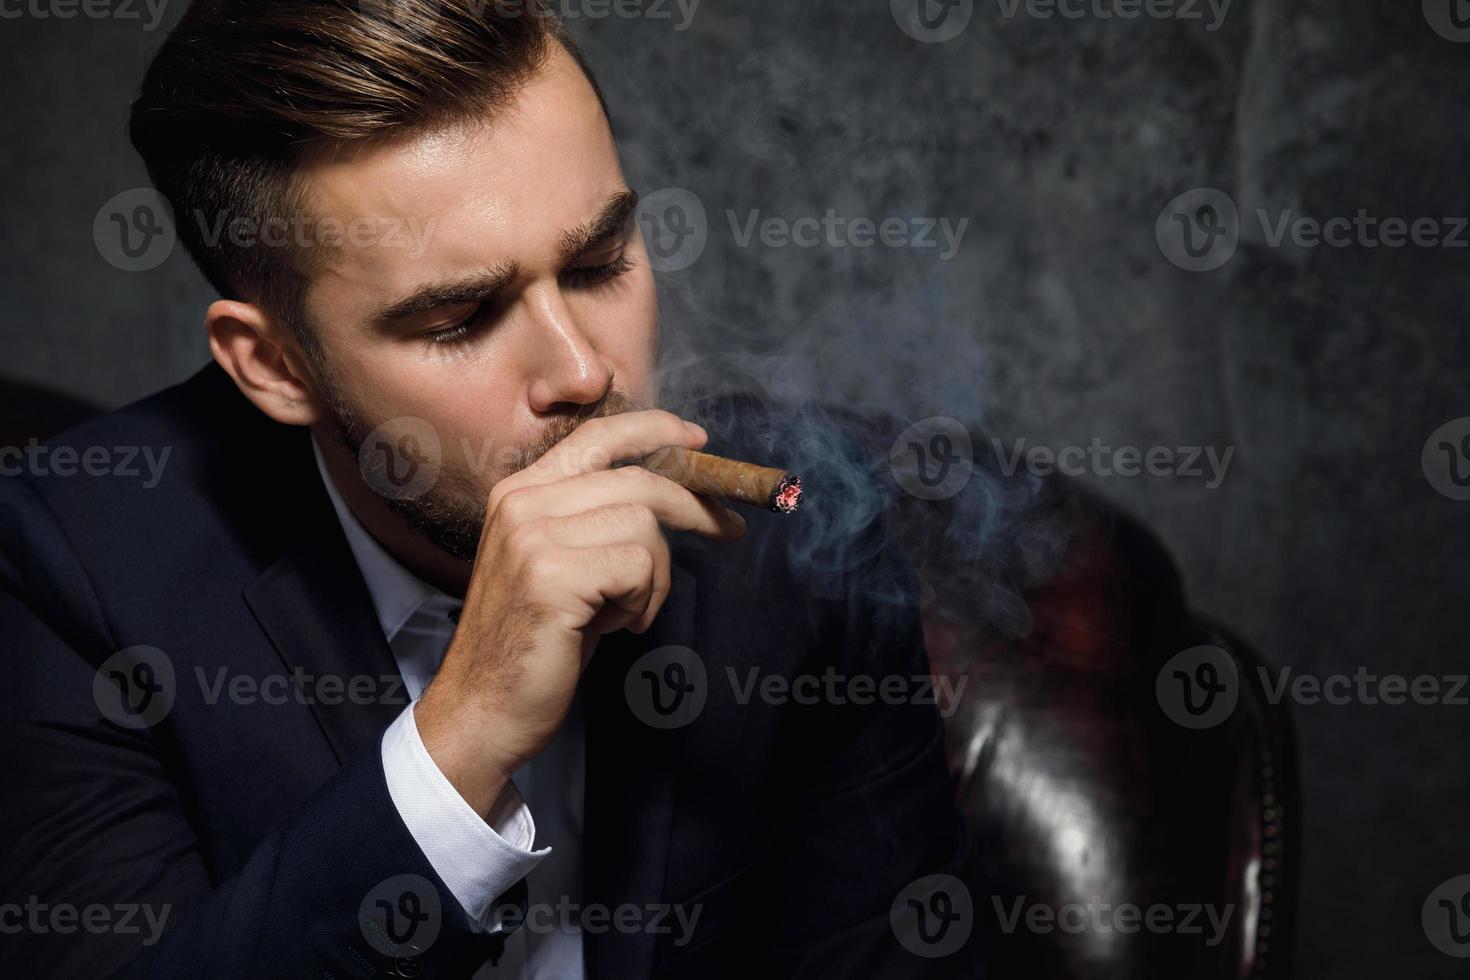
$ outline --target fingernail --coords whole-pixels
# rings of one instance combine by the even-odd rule
[[[684,423],[691,433],[697,436],[708,438],[708,433],[704,428],[697,424],[686,420]]]

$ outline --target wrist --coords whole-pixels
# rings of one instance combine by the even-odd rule
[[[433,698],[428,691],[414,707],[414,719],[421,741],[434,764],[469,806],[482,818],[487,818],[516,768],[508,761],[487,757],[465,733],[476,729],[457,722],[457,713],[439,699]]]

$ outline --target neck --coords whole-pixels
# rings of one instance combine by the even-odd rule
[[[456,598],[464,598],[473,566],[444,552],[410,526],[406,519],[363,481],[356,460],[327,423],[312,426],[312,433],[321,449],[326,468],[343,500],[364,528],[385,551],[417,577]]]

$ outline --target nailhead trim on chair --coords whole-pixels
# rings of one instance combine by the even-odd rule
[[[1262,860],[1258,880],[1261,897],[1261,907],[1251,971],[1254,977],[1267,977],[1272,933],[1282,849],[1285,843],[1283,808],[1271,750],[1272,739],[1262,712],[1252,711],[1252,721],[1256,730],[1258,757],[1257,777],[1261,795]],[[1239,670],[1243,667],[1230,640],[1218,631],[1212,631],[1211,643],[1230,653]]]

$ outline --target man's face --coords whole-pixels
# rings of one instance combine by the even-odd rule
[[[391,442],[400,418],[424,419],[438,436],[440,475],[428,491],[391,503],[441,548],[466,560],[473,558],[490,486],[543,453],[587,418],[654,403],[653,372],[658,326],[654,283],[607,121],[587,79],[558,45],[549,62],[489,126],[455,128],[310,164],[303,172],[317,215],[334,217],[343,227],[367,217],[377,236],[348,236],[313,280],[305,303],[328,373],[326,394],[337,427],[353,454],[374,452],[362,441],[386,422]]]

